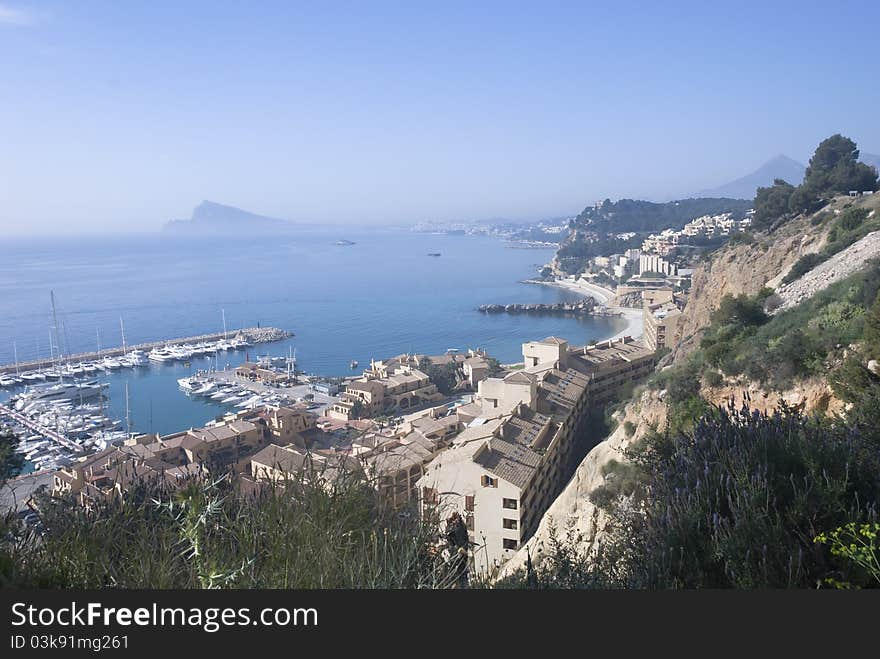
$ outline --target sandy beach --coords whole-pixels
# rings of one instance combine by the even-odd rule
[[[535,280],[528,280],[529,283],[559,287],[587,296],[592,297],[609,312],[618,314],[626,321],[626,325],[623,329],[612,336],[604,338],[605,340],[618,338],[624,336],[631,336],[639,339],[643,333],[643,313],[641,309],[635,309],[626,307],[608,306],[608,302],[615,297],[615,292],[610,289],[570,277],[551,281]]]

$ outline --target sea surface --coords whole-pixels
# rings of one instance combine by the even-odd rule
[[[289,238],[251,236],[199,238],[158,235],[64,239],[0,239],[4,256],[0,263],[0,365],[14,362],[14,345],[20,361],[48,356],[53,323],[49,291],[54,291],[62,353],[72,353],[122,345],[120,317],[124,322],[126,344],[223,331],[223,313],[229,329],[259,325],[280,327],[296,334],[287,341],[251,347],[248,356],[295,354],[301,370],[324,375],[351,375],[350,360],[358,360],[361,369],[373,358],[379,359],[407,352],[439,354],[449,349],[483,348],[503,363],[519,361],[522,342],[557,334],[577,345],[611,336],[625,325],[623,319],[481,314],[475,308],[484,303],[550,303],[575,299],[577,294],[556,288],[522,283],[552,257],[552,249],[517,249],[496,238],[416,233],[397,229],[307,229]],[[218,405],[186,397],[177,387],[176,379],[210,364],[206,359],[184,364],[158,365],[100,376],[110,384],[110,409],[118,418],[124,418],[126,384],[133,431],[166,433],[204,423],[225,411]],[[237,365],[247,356],[244,352],[221,355],[218,366]],[[335,245],[336,240],[354,241],[354,245]]]

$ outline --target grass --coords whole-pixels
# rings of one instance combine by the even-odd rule
[[[379,506],[373,489],[361,483],[291,482],[255,496],[244,496],[227,477],[214,480],[194,480],[175,493],[145,484],[88,512],[71,500],[43,498],[41,505],[42,532],[23,526],[13,515],[4,518],[0,546],[0,583],[1,587],[51,588],[436,588],[452,585],[446,563],[432,551],[437,536],[410,511],[386,512]]]

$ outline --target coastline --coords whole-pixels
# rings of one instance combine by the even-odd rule
[[[586,296],[594,298],[598,304],[610,312],[619,314],[626,322],[625,327],[617,333],[601,340],[608,340],[620,338],[624,336],[630,336],[636,339],[641,338],[643,334],[643,310],[626,307],[611,306],[607,303],[615,297],[615,292],[607,288],[578,279],[569,278],[546,281],[534,279],[527,280],[523,283],[529,283],[562,288]]]

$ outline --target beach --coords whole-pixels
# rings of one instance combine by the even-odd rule
[[[643,333],[643,310],[626,307],[611,306],[607,303],[615,297],[615,292],[610,289],[570,277],[569,278],[546,281],[542,280],[527,280],[527,283],[532,283],[566,289],[592,298],[608,312],[618,314],[626,321],[626,325],[623,329],[612,336],[605,337],[604,340],[614,339],[629,335],[634,338],[640,338]]]

